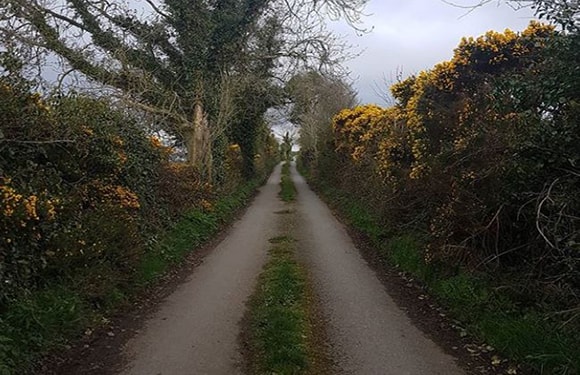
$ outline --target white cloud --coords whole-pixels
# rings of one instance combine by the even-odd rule
[[[362,51],[360,56],[347,63],[352,73],[352,78],[356,80],[355,86],[363,103],[378,102],[382,101],[373,88],[378,84],[382,85],[383,77],[390,79],[399,69],[406,76],[431,67],[437,63],[451,58],[453,51],[463,36],[478,36],[489,30],[503,31],[507,28],[514,30],[523,30],[533,18],[531,9],[521,9],[516,11],[504,3],[495,3],[479,8],[468,14],[466,10],[451,6],[440,0],[407,0],[399,2],[380,0],[371,0],[367,9],[368,16],[365,20],[364,26],[374,30],[360,37],[341,22],[333,22],[330,27]],[[475,0],[471,2],[463,1],[463,4],[474,4]]]

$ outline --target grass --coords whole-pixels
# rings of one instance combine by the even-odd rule
[[[295,200],[297,192],[294,184],[290,175],[290,163],[287,162],[283,164],[282,169],[281,181],[280,183],[281,189],[279,195],[281,199],[285,202],[291,202]]]
[[[32,353],[38,353],[48,348],[64,344],[67,336],[74,335],[79,327],[89,323],[93,317],[91,312],[87,305],[75,291],[62,287],[57,287],[50,289],[29,294],[12,305],[9,311],[5,313],[0,321],[0,374],[6,375],[23,373],[17,369],[22,368],[23,364],[33,359]]]
[[[293,259],[293,240],[285,235],[271,239],[271,243],[276,244],[269,252],[270,258],[259,278],[257,289],[249,303],[250,331],[249,335],[252,349],[251,372],[257,374],[274,374],[289,375],[305,373],[309,365],[308,355],[309,351],[308,344],[308,306],[305,275],[298,263]]]
[[[575,332],[553,320],[540,308],[521,307],[514,298],[503,292],[504,288],[497,288],[494,275],[472,274],[460,270],[452,272],[458,267],[425,262],[423,252],[424,242],[418,233],[390,233],[388,228],[382,228],[378,217],[372,215],[372,209],[359,200],[355,200],[344,192],[316,181],[316,187],[350,224],[354,228],[365,235],[387,265],[393,266],[422,281],[430,291],[449,311],[454,318],[458,319],[469,333],[491,345],[512,360],[530,365],[539,373],[550,374],[573,374],[580,373],[580,336]]]
[[[98,288],[108,291],[103,302],[96,304],[81,286],[83,280],[69,280],[48,288],[31,293],[11,303],[9,307],[0,313],[0,375],[26,374],[40,357],[50,351],[62,349],[64,345],[87,328],[102,324],[103,316],[124,304],[147,285],[153,283],[171,267],[181,261],[191,252],[213,237],[224,225],[232,220],[236,212],[246,204],[258,185],[258,181],[252,181],[239,188],[235,193],[217,200],[211,211],[194,210],[188,213],[167,232],[159,236],[160,240],[143,255],[133,275],[108,275],[106,265],[99,265],[100,283]]]
[[[150,283],[160,276],[172,265],[178,263],[194,249],[211,239],[224,225],[231,220],[236,211],[245,205],[248,199],[257,186],[256,181],[243,186],[233,194],[222,198],[217,201],[211,211],[196,209],[189,212],[163,237],[161,241],[146,254],[138,268],[138,283],[143,284]]]
[[[390,239],[384,247],[383,256],[387,258],[390,263],[400,269],[425,281],[430,281],[434,276],[434,270],[432,266],[425,263],[421,250],[421,244],[418,239],[410,235],[401,235]]]

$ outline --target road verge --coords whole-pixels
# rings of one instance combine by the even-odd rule
[[[15,373],[62,374],[91,373],[100,374],[109,372],[93,368],[92,363],[103,363],[113,366],[118,354],[114,348],[120,347],[140,326],[142,317],[181,282],[211,249],[211,244],[216,237],[235,220],[248,204],[263,181],[253,180],[241,186],[232,194],[216,199],[210,207],[190,211],[168,231],[162,234],[132,274],[128,275],[123,288],[113,289],[110,303],[105,306],[97,307],[86,304],[74,289],[74,285],[55,286],[54,298],[43,297],[44,305],[39,305],[38,300],[50,291],[44,292],[38,298],[34,296],[21,308],[26,314],[15,312],[14,326],[18,326],[16,318],[29,319],[27,314],[35,316],[34,324],[43,325],[41,329],[22,337],[19,345],[23,354],[21,361],[30,364],[16,372],[4,372],[8,374]],[[32,367],[40,352],[45,354],[44,360]],[[36,312],[39,308],[46,312],[40,315]],[[60,298],[63,292],[66,299]],[[9,320],[1,323],[11,324]],[[65,315],[58,311],[67,311]]]

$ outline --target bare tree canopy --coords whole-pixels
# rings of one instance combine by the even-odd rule
[[[454,0],[440,0],[453,6],[463,8],[470,12],[482,6],[494,3],[500,3],[504,2],[517,9],[525,7],[531,7],[539,18],[546,19],[560,26],[565,30],[577,33],[580,28],[580,2],[577,0],[481,0],[477,2],[472,2],[466,3]]]
[[[290,118],[292,122],[298,124],[300,128],[298,141],[303,155],[308,155],[312,160],[316,160],[326,139],[331,135],[331,125],[333,117],[343,109],[354,107],[357,103],[356,94],[352,88],[344,79],[334,76],[325,76],[315,71],[306,71],[296,75],[288,82],[286,89],[293,102]]]

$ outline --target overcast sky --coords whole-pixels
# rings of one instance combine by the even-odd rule
[[[338,34],[343,35],[352,44],[362,51],[360,56],[347,63],[362,103],[386,104],[376,92],[376,85],[386,88],[383,83],[383,76],[389,81],[393,81],[397,71],[402,71],[404,77],[432,67],[437,63],[452,58],[453,50],[464,36],[478,36],[489,30],[503,31],[507,28],[517,31],[523,30],[534,17],[531,9],[521,9],[517,11],[504,4],[500,5],[496,2],[480,8],[466,15],[466,11],[447,4],[440,0],[405,0],[401,1],[371,0],[366,11],[368,15],[364,20],[364,26],[373,29],[370,33],[360,36],[343,24],[334,22],[331,26]],[[456,0],[462,4],[473,4],[477,0]]]

